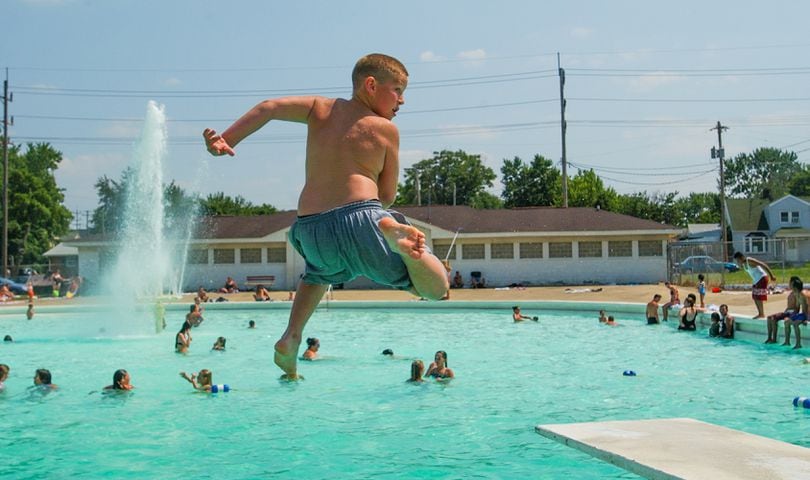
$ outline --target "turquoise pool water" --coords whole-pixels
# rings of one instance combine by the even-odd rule
[[[791,406],[794,395],[810,395],[810,365],[801,364],[802,357],[751,342],[708,339],[705,332],[684,333],[667,326],[646,326],[639,317],[619,316],[620,327],[599,326],[595,314],[542,312],[539,323],[512,324],[509,310],[388,310],[382,308],[317,311],[304,333],[320,337],[322,360],[301,364],[305,382],[281,383],[272,360],[273,343],[286,324],[287,311],[227,310],[206,312],[204,324],[193,331],[192,351],[186,356],[173,353],[174,336],[184,312],[167,311],[168,330],[160,334],[136,333],[122,320],[77,313],[46,314],[44,308],[30,323],[21,315],[0,317],[0,334],[12,334],[16,342],[0,345],[0,362],[12,366],[1,401],[2,423],[0,475],[4,478],[336,478],[639,478],[631,474],[535,434],[536,424],[647,418],[690,417],[810,447],[806,431],[810,411]],[[429,362],[436,350],[445,349],[457,378],[449,384],[406,385],[411,357]],[[177,372],[212,368],[215,383],[228,383],[234,391],[216,395],[196,394]],[[127,368],[137,389],[129,395],[98,394],[118,368]],[[50,368],[59,391],[45,396],[28,393],[35,368]],[[225,353],[209,351],[220,334],[228,339]],[[399,358],[389,359],[379,353],[391,347]],[[621,375],[628,368],[639,373],[635,378]],[[257,320],[258,329],[246,329],[249,319]]]

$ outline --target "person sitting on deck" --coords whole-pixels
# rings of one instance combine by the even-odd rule
[[[255,301],[272,301],[271,296],[270,298],[269,291],[262,285],[258,285],[253,296]]]
[[[224,285],[220,290],[220,293],[238,293],[239,291],[238,287],[236,283],[232,277],[228,276]]]

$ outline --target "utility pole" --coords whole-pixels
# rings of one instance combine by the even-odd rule
[[[568,186],[567,169],[566,146],[566,136],[567,124],[565,118],[565,113],[566,101],[564,97],[565,71],[560,65],[560,55],[558,51],[557,55],[558,65],[558,71],[560,83],[560,99],[561,121],[561,158],[562,180],[562,186],[563,208],[568,208]]]
[[[716,126],[710,130],[717,130],[718,142],[718,148],[712,147],[711,152],[711,158],[719,158],[720,190],[720,204],[721,226],[721,234],[723,261],[728,261],[727,233],[725,211],[725,193],[724,170],[724,150],[722,142],[722,132],[730,127],[723,126],[718,120]]]
[[[8,129],[10,124],[13,124],[13,118],[9,123],[8,109],[8,105],[13,99],[8,90],[8,68],[6,68],[6,77],[3,84],[3,94],[2,98],[3,102],[3,189],[2,195],[3,211],[2,234],[2,256],[3,276],[7,276],[9,263],[8,262],[8,194],[9,172],[8,152],[9,134]]]

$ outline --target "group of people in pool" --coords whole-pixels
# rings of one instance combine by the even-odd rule
[[[46,369],[36,369],[33,380],[33,385],[28,388],[35,389],[31,391],[48,392],[52,390],[56,390],[58,386],[52,383],[52,376],[50,371]],[[6,364],[0,364],[0,393],[5,392],[5,382],[8,377],[11,368]]]
[[[435,352],[434,360],[425,372],[424,361],[417,359],[412,361],[411,366],[411,374],[407,382],[416,383],[423,382],[423,378],[433,378],[438,381],[445,381],[454,378],[454,371],[447,366],[447,353],[442,350]],[[318,359],[318,354],[320,347],[320,342],[318,338],[314,337],[310,337],[306,339],[307,348],[301,356],[301,360],[310,361]],[[394,352],[390,349],[386,349],[381,353],[385,356],[394,357]]]
[[[440,382],[448,381],[454,378],[454,371],[447,366],[447,353],[442,350],[435,352],[434,359],[426,371],[422,360],[417,359],[412,361],[410,370],[411,374],[407,382],[412,383],[422,383],[425,378],[432,378]]]
[[[185,319],[175,337],[175,351],[178,353],[187,353],[192,341],[191,331],[192,327],[199,327],[204,319],[202,315],[202,307],[199,298],[195,296],[195,302],[190,306],[189,313],[186,314]],[[219,336],[212,347],[212,350],[225,351],[226,337]],[[255,328],[255,321],[251,320],[248,328]]]

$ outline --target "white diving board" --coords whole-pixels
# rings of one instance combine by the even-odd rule
[[[731,480],[753,479],[758,480],[810,480],[810,449],[780,441],[687,418],[650,420],[590,422],[584,423],[539,425],[535,429],[537,433],[639,475],[648,479]]]

